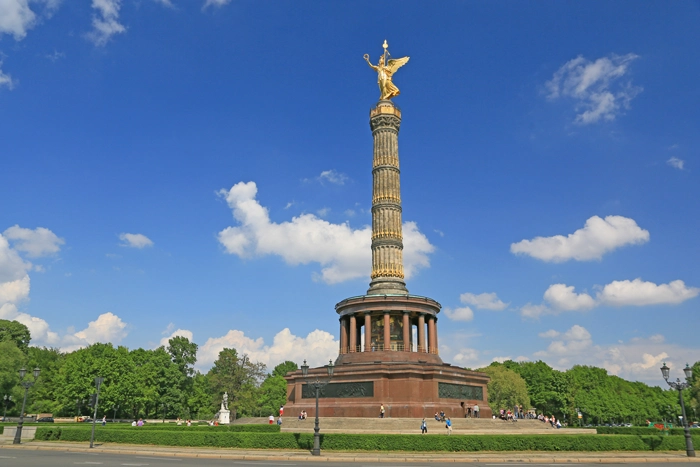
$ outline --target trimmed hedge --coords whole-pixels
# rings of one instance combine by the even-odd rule
[[[596,427],[596,432],[599,434],[617,434],[640,435],[658,435],[662,434],[675,435],[684,435],[684,428],[674,428],[666,430],[662,430],[652,427]]]
[[[321,434],[320,442],[323,449],[337,451],[387,451],[442,452],[447,451],[460,452],[493,451],[586,451],[590,452],[615,451],[684,450],[686,446],[682,437],[620,435],[608,436],[586,435],[581,436],[561,435],[471,435],[435,436],[376,434],[330,434]],[[310,450],[313,444],[313,433],[257,433],[186,430],[169,431],[132,429],[128,430],[96,430],[96,440],[100,442],[173,446],[242,448],[247,449],[267,449]],[[90,430],[62,427],[42,427],[37,429],[36,438],[42,440],[89,441]],[[700,437],[695,437],[693,442],[700,446]]]
[[[0,434],[3,434],[4,430],[4,425],[0,425]]]
[[[101,430],[135,430],[154,431],[197,432],[205,430],[216,432],[240,432],[263,433],[279,433],[281,430],[279,425],[259,424],[221,425],[217,426],[201,425],[195,425],[188,427],[185,425],[178,426],[175,424],[148,424],[141,427],[133,427],[129,424],[108,424],[103,427],[101,423],[97,423],[97,428]],[[65,428],[90,431],[92,427],[92,423],[88,424],[53,425],[55,427],[59,426]]]

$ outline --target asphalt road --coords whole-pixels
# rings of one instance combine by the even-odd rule
[[[367,462],[304,462],[228,460],[195,458],[197,459],[103,453],[93,453],[13,450],[0,448],[0,465],[11,467],[68,467],[72,467],[80,465],[114,467],[120,466],[143,467],[157,467],[174,466],[178,467],[199,466],[209,467],[238,466],[300,466],[324,464],[331,464],[338,467],[349,466],[360,467],[396,467],[408,465],[418,467],[436,464],[417,462],[408,464],[388,462],[375,463]],[[629,461],[624,464],[630,466],[661,467],[688,466],[687,463],[662,462],[658,463],[650,462],[629,463]],[[450,465],[459,465],[473,467],[496,467],[513,466],[513,463],[468,463],[450,462]],[[528,463],[527,466],[536,467],[560,466],[562,464],[541,463]],[[588,464],[580,463],[579,467],[600,467],[600,463]]]

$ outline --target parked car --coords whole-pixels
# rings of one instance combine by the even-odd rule
[[[54,423],[54,418],[52,417],[41,417],[37,419],[36,422],[50,423]]]

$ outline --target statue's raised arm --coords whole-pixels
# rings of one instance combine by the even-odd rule
[[[410,57],[406,57],[395,59],[389,59],[387,62],[387,56],[390,56],[386,39],[383,44],[384,52],[380,57],[377,65],[376,66],[371,63],[369,59],[369,55],[365,53],[364,58],[372,69],[378,72],[378,83],[380,90],[380,100],[388,100],[400,94],[399,89],[392,83],[392,76],[397,70],[408,62]]]

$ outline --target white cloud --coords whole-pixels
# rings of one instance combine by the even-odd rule
[[[575,100],[578,114],[575,121],[581,124],[590,124],[601,120],[612,121],[625,110],[629,108],[631,100],[642,91],[641,87],[631,85],[631,81],[622,79],[627,74],[630,65],[638,56],[631,53],[623,56],[613,55],[600,58],[592,62],[580,56],[569,61],[560,68],[546,84],[549,99],[553,100],[563,97],[568,97]]]
[[[333,224],[312,214],[303,214],[287,222],[275,223],[270,220],[268,210],[256,200],[257,188],[255,182],[239,182],[228,191],[222,189],[220,193],[225,198],[233,211],[233,216],[242,225],[227,228],[218,233],[218,239],[228,253],[244,258],[269,255],[281,256],[288,265],[319,263],[322,267],[319,278],[329,284],[369,276],[371,260],[371,229],[368,225],[360,229],[352,229],[347,223]],[[433,252],[434,248],[413,222],[406,222],[403,227],[404,243],[404,263],[406,279],[410,277],[420,268],[429,267],[428,254]]]
[[[181,329],[176,330],[160,340],[159,346],[163,346],[167,348],[169,344],[169,340],[173,338],[178,336],[187,338],[191,342],[193,342],[193,335],[192,331]]]
[[[113,35],[123,33],[127,30],[123,25],[119,23],[119,11],[121,7],[121,0],[92,0],[92,8],[98,11],[98,15],[93,16],[92,22],[93,30],[86,35],[96,46],[104,46],[110,39]]]
[[[539,336],[554,339],[545,350],[535,352],[533,356],[544,360],[557,369],[564,370],[575,364],[603,367],[611,373],[632,381],[636,380],[658,385],[662,380],[658,369],[665,360],[671,367],[680,370],[686,361],[695,361],[700,353],[700,347],[684,347],[667,343],[661,335],[634,338],[627,342],[604,345],[595,345],[589,331],[580,325],[576,325],[563,333],[551,330]]]
[[[153,0],[156,2],[168,7],[174,7],[174,6],[171,1],[172,0]]]
[[[551,305],[558,310],[567,311],[585,310],[592,308],[596,305],[595,300],[589,295],[585,293],[577,294],[574,291],[574,287],[563,284],[553,284],[544,292],[544,299]]]
[[[695,297],[700,293],[700,288],[694,287],[687,287],[683,280],[676,280],[669,283],[660,285],[637,278],[632,281],[627,280],[621,281],[615,281],[605,286],[602,290],[597,293],[597,300],[599,304],[617,306],[639,306],[665,304],[678,304]]]
[[[9,241],[0,233],[0,283],[2,283],[24,278],[26,276],[27,272],[31,270],[32,264],[23,260],[17,251],[11,247]]]
[[[666,161],[668,165],[675,168],[680,170],[684,170],[684,165],[685,161],[674,156],[675,157],[672,157]]]
[[[327,364],[329,360],[334,360],[338,356],[339,342],[334,339],[333,335],[325,331],[316,330],[303,337],[293,335],[289,329],[285,328],[274,336],[272,345],[266,345],[263,338],[252,339],[239,330],[230,330],[224,336],[208,339],[198,352],[198,366],[205,367],[211,366],[223,348],[235,348],[239,355],[246,353],[251,360],[266,364],[269,370],[281,362],[289,360],[300,364],[305,358],[310,366],[321,366]]]
[[[460,300],[463,304],[472,305],[479,309],[483,309],[501,311],[508,307],[509,303],[504,303],[498,298],[496,293],[484,293],[476,295],[471,293],[465,293],[460,295]]]
[[[28,275],[25,275],[22,279],[18,279],[13,281],[4,282],[0,282],[0,306],[9,303],[17,303],[28,298],[30,289],[30,279]]]
[[[594,298],[586,293],[577,294],[572,286],[564,284],[553,284],[545,292],[543,298],[547,304],[533,305],[529,303],[520,309],[522,317],[537,318],[545,314],[557,314],[564,311],[582,311],[601,306],[618,306],[676,305],[700,295],[700,288],[686,286],[683,280],[676,280],[666,284],[657,284],[637,278],[633,280],[615,281],[600,288]]]
[[[452,357],[451,361],[455,364],[458,364],[462,366],[476,368],[481,366],[476,364],[480,358],[480,354],[478,350],[471,348],[462,348]]]
[[[85,341],[90,344],[97,342],[108,343],[106,342],[118,343],[125,337],[127,333],[125,329],[127,325],[116,315],[110,312],[100,314],[96,320],[89,323],[87,328],[74,334],[74,336]]]
[[[552,329],[545,332],[541,333],[538,334],[539,337],[544,338],[548,338],[552,339],[557,337],[561,334],[557,331]]]
[[[317,211],[317,215],[320,217],[324,217],[328,215],[331,210],[331,208],[325,207],[323,208],[322,208]]]
[[[344,185],[348,178],[345,174],[340,173],[333,169],[332,170],[322,171],[318,178],[321,183],[327,182],[338,185]]]
[[[457,321],[472,321],[474,314],[472,309],[468,307],[463,307],[452,309],[446,306],[443,311],[450,320]]]
[[[644,244],[649,240],[649,232],[639,227],[633,219],[617,216],[608,216],[602,219],[596,215],[587,220],[584,227],[567,236],[557,235],[550,237],[537,237],[532,240],[523,240],[510,246],[511,253],[528,255],[547,262],[563,262],[572,259],[579,261],[600,260],[604,254],[626,245]]]
[[[3,235],[14,243],[14,249],[26,253],[31,257],[39,257],[54,254],[60,252],[60,246],[66,242],[54,234],[51,230],[41,227],[32,230],[15,225],[5,230]]]
[[[14,88],[15,83],[10,75],[3,72],[1,68],[0,69],[0,89],[4,86],[11,90]],[[2,65],[2,61],[0,61],[0,68]]]
[[[119,235],[119,239],[123,242],[120,246],[136,248],[141,249],[146,247],[150,247],[154,245],[153,241],[144,235],[140,234],[123,233]]]
[[[219,7],[221,7],[229,3],[230,3],[231,0],[206,0],[205,5],[204,3],[203,9],[205,9],[210,6]]]
[[[27,35],[27,30],[33,27],[36,20],[36,16],[29,6],[29,0],[0,0],[0,34],[12,34],[15,40],[21,40]]]

